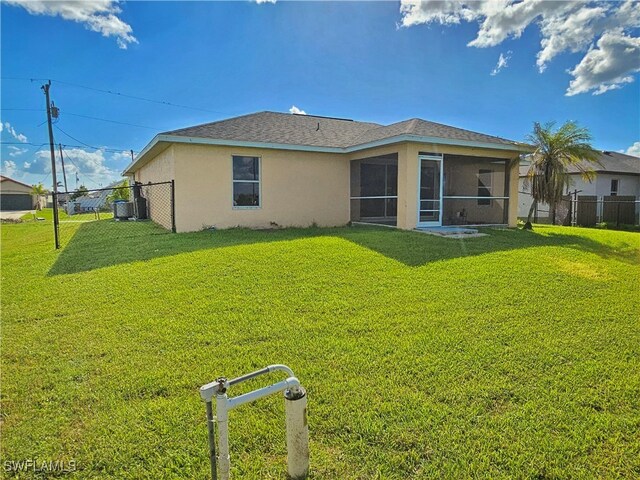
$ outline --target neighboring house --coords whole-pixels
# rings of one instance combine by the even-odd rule
[[[117,187],[121,182],[121,180],[110,184],[104,189],[93,191],[74,199],[69,198],[68,202],[66,204],[66,210],[69,215],[72,215],[77,213],[94,212],[108,207],[108,196],[114,192],[106,189]],[[62,196],[67,194],[58,194]]]
[[[32,194],[32,186],[4,176],[0,176],[0,210],[5,211],[9,211],[32,210],[36,204],[36,196]]]
[[[531,150],[526,144],[418,119],[407,120],[387,126],[338,118],[268,112],[261,112],[158,134],[124,172],[131,180],[144,183],[175,180],[175,212],[177,231],[194,231],[209,227],[223,228],[234,227],[267,228],[275,226],[339,226],[353,221],[390,225],[405,229],[430,226],[468,224],[497,224],[515,226],[517,219],[518,159],[521,152]],[[154,210],[150,202],[151,218]]]
[[[584,202],[592,202],[615,201],[615,197],[623,197],[625,202],[630,202],[632,196],[636,201],[640,200],[640,158],[616,152],[601,151],[598,163],[588,165],[595,172],[595,178],[590,181],[583,179],[579,171],[574,166],[568,169],[571,180],[571,185],[567,192],[578,190],[578,201],[582,198]],[[528,190],[524,188],[524,182],[529,166],[528,162],[524,161],[520,164],[519,201],[518,217],[526,219],[533,200]],[[539,204],[537,208],[538,212],[538,221],[547,221],[550,215],[548,204]],[[598,217],[602,216],[603,206],[597,206]],[[640,203],[636,203],[635,209],[637,217],[640,209]]]

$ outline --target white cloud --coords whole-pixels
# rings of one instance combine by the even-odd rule
[[[258,4],[263,4],[268,3],[275,4],[276,2],[276,0],[256,0],[254,1]]]
[[[26,136],[20,133],[16,132],[16,131],[11,125],[8,121],[4,123],[4,127],[11,135],[11,136],[17,140],[22,143],[26,143],[28,140]]]
[[[3,125],[0,121],[0,132],[4,131],[3,130]]]
[[[132,27],[117,17],[121,12],[117,0],[86,0],[82,1],[72,0],[59,0],[55,1],[41,0],[4,0],[7,4],[21,7],[25,9],[31,14],[36,15],[59,16],[64,19],[84,24],[88,29],[101,34],[105,37],[115,37],[118,45],[121,49],[126,49],[128,44],[139,43],[132,33]]]
[[[13,176],[16,171],[16,165],[14,161],[9,160],[5,160],[2,165],[2,174],[9,177]]]
[[[9,156],[14,157],[20,156],[28,151],[29,150],[25,148],[21,148],[14,146],[7,146],[10,151]]]
[[[292,105],[292,106],[289,110],[290,113],[293,114],[306,115],[306,113],[304,110],[300,109],[294,105]]]
[[[640,157],[640,141],[639,141],[637,142],[636,142],[627,149],[625,153],[628,155],[637,156],[635,157]]]
[[[481,48],[497,46],[509,38],[519,38],[527,27],[533,23],[539,25],[541,37],[541,48],[537,55],[536,61],[539,71],[543,72],[550,61],[561,53],[587,51],[587,56],[592,51],[591,46],[597,38],[622,30],[640,27],[640,3],[635,0],[626,0],[622,2],[594,2],[586,0],[574,1],[520,0],[439,1],[401,0],[400,12],[402,26],[407,27],[422,24],[438,23],[444,25],[476,21],[479,25],[477,36],[467,45]],[[630,75],[637,70],[630,68],[613,77],[609,74],[604,74],[605,82],[597,86],[597,92],[601,93],[621,86],[631,80]],[[578,94],[590,89],[579,91],[569,88]]]
[[[640,39],[624,35],[620,29],[619,31],[604,33],[597,43],[597,48],[591,48],[577,66],[569,72],[574,78],[570,83],[565,95],[570,96],[594,90],[593,94],[598,95],[610,90],[621,88],[623,84],[634,82],[631,74],[640,71]]]
[[[131,156],[131,152],[123,150],[122,152],[118,152],[114,153],[111,155],[111,159],[115,161],[126,161],[130,162],[132,160]]]
[[[89,151],[79,148],[64,148],[65,169],[68,180],[74,178],[77,173],[83,182],[88,178],[91,184],[107,184],[120,177],[119,172],[115,169],[108,166],[103,150]],[[37,151],[30,161],[24,161],[24,172],[37,175],[49,174],[51,170],[50,151],[46,150]],[[58,179],[62,181],[61,165],[57,164]]]
[[[479,7],[481,2],[471,3],[467,5],[455,0],[435,1],[407,0],[401,0],[400,10],[402,18],[401,25],[405,27],[421,24],[426,24],[434,22],[442,24],[459,24],[462,20],[467,21],[473,20],[478,17],[474,10],[475,7]]]
[[[508,51],[506,55],[504,55],[500,53],[498,61],[496,65],[492,71],[490,75],[494,76],[498,74],[503,68],[506,68],[511,57],[512,51]]]

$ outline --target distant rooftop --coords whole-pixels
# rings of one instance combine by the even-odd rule
[[[19,181],[2,175],[0,175],[0,182],[10,181],[24,186],[26,187],[30,187],[31,188],[32,186]]]
[[[583,166],[590,168],[597,173],[611,173],[632,175],[636,175],[640,176],[640,158],[622,153],[609,151],[601,151],[598,159],[600,163],[590,163],[584,162]],[[520,165],[520,176],[525,176],[528,169],[528,165]],[[570,166],[567,171],[571,174],[577,174],[581,172],[574,166]]]

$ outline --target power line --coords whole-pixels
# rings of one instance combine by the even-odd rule
[[[83,145],[62,144],[63,147],[76,148],[83,148],[85,147],[97,150],[102,150],[102,151],[118,153],[123,152],[128,152],[131,150],[127,148],[122,148],[118,149],[116,148],[96,147],[85,144],[67,134],[64,131],[60,130],[63,133],[78,142],[83,143]],[[30,142],[0,142],[0,145],[26,145],[39,147],[48,146],[50,143],[43,143],[39,144]],[[139,152],[134,150],[134,154]],[[56,126],[57,130],[60,128]]]
[[[30,142],[8,142],[0,141],[0,145],[23,145],[38,146],[40,147],[45,145],[49,145],[48,143],[44,143],[38,144]]]
[[[135,127],[148,129],[156,131],[161,129],[156,127],[152,127],[129,123],[118,121],[107,119],[79,114],[63,111],[62,114],[78,117],[96,120],[112,123]]]
[[[158,100],[109,90],[92,87],[75,83],[52,79],[51,82],[55,83],[102,93],[127,98],[163,105],[187,109],[211,113],[227,115],[233,115],[232,113],[184,105],[162,100]],[[2,77],[2,80],[20,80],[33,82],[34,81],[47,80],[45,79],[28,78],[14,77]]]
[[[64,111],[63,114],[78,117],[112,123],[129,126],[148,129],[156,131],[161,130],[161,128],[123,122],[115,120],[91,116],[80,114]],[[42,109],[20,108],[2,108],[1,111],[37,111],[41,113]]]
[[[95,186],[101,187],[103,185],[92,178],[92,177],[96,176],[100,176],[102,174],[94,173],[89,173],[81,172],[80,168],[74,163],[72,159],[69,155],[63,147],[62,150],[67,154],[66,159],[76,168],[75,174],[78,179],[81,175],[85,180],[91,181]]]
[[[28,81],[32,82],[37,81],[46,81],[49,79],[39,78],[34,78],[16,77],[1,77],[2,80],[11,80]]]
[[[64,111],[63,114],[78,117],[95,120],[118,124],[123,125],[135,127],[148,129],[157,131],[162,129],[158,127],[152,127],[143,125],[135,124],[97,117],[80,114]],[[19,108],[10,108],[8,109],[2,108],[1,111],[42,111],[41,109]]]
[[[225,112],[189,106],[161,100],[158,100],[122,93],[110,90],[106,90],[79,84],[57,80],[53,80],[53,82],[78,88],[80,88],[107,94],[129,98],[147,102],[170,106],[212,113],[215,113],[228,115],[229,113]]]
[[[99,149],[99,148],[85,143],[78,139],[72,136],[59,127],[60,126],[55,125],[56,129],[58,130],[65,135],[75,141],[76,141],[85,146],[94,149]]]

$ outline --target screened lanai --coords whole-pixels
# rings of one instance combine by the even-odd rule
[[[397,226],[398,180],[398,157],[396,153],[387,155],[379,156],[351,161],[350,183],[351,221],[357,222],[381,224],[393,226]]]

